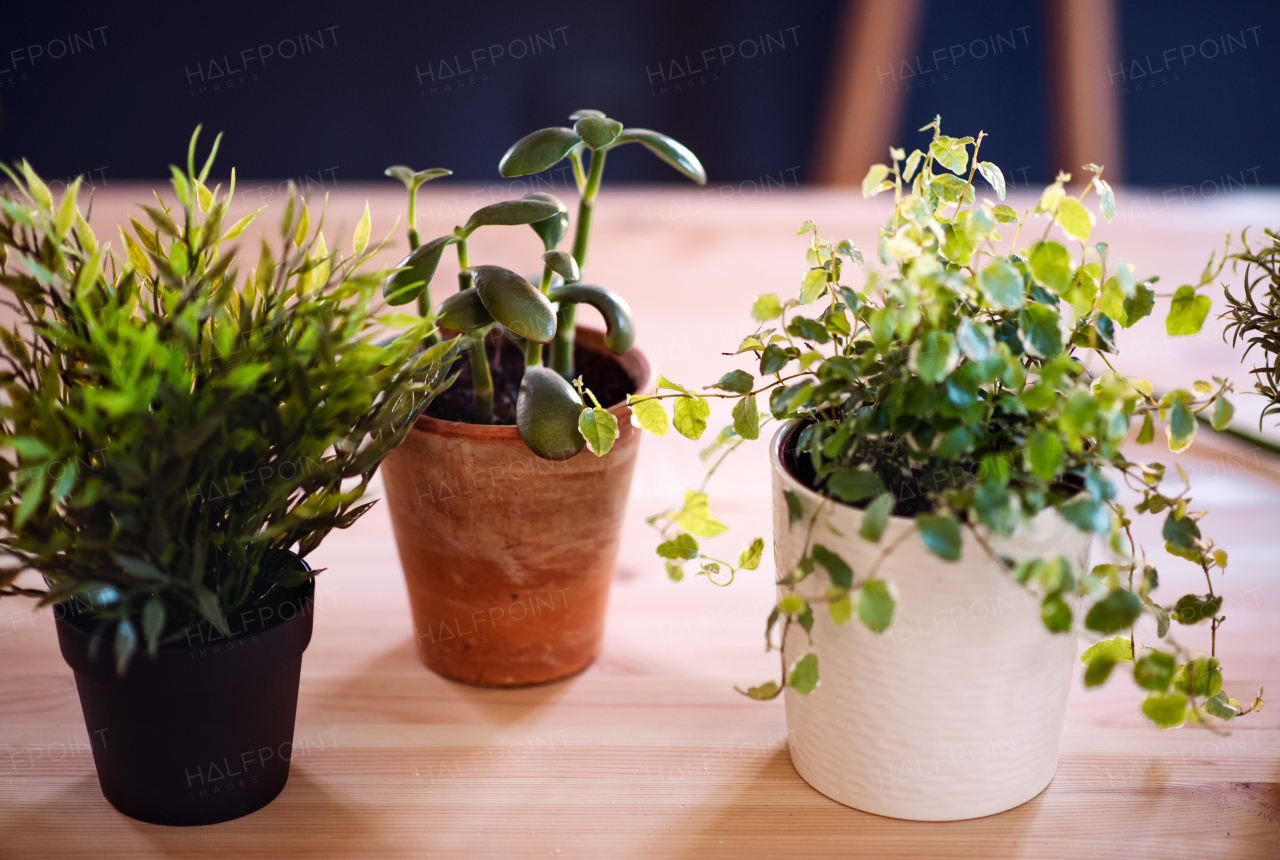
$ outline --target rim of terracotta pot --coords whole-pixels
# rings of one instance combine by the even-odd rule
[[[504,443],[523,446],[516,425],[481,425],[435,418],[423,413],[417,420],[413,429],[449,438],[455,438],[475,442]],[[607,350],[604,344],[605,333],[598,329],[582,326],[575,329],[575,336],[578,341],[588,343],[597,351],[605,353],[618,362],[636,384],[636,395],[652,394],[652,368],[640,348],[634,347],[622,355],[615,355]],[[629,419],[630,409],[625,400],[608,408],[621,422]]]

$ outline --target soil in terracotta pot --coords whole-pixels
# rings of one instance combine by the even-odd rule
[[[515,425],[517,396],[524,371],[523,356],[519,347],[497,334],[490,336],[486,343],[494,390],[493,425]],[[627,395],[636,393],[635,384],[619,362],[610,354],[585,349],[580,341],[575,341],[574,362],[577,374],[583,377],[584,383],[605,407],[611,407],[625,401]],[[448,421],[471,423],[474,410],[470,364],[464,352],[455,368],[462,371],[453,385],[433,401],[427,412],[431,417]],[[550,346],[544,349],[544,361],[549,360]]]
[[[917,514],[930,512],[933,508],[927,493],[949,487],[947,472],[914,469],[910,478],[886,479],[884,475],[880,476],[895,496],[896,502],[893,515],[903,517],[913,517]],[[796,428],[783,443],[783,463],[792,476],[806,487],[823,495],[827,493],[817,487],[817,477],[810,458],[797,456],[796,447],[802,425]],[[1067,474],[1053,489],[1066,498],[1082,490],[1086,484],[1079,475]],[[854,508],[864,509],[871,500],[852,504]]]

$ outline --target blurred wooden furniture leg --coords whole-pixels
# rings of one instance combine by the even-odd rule
[[[898,129],[906,89],[897,84],[897,70],[913,53],[923,5],[922,0],[846,0],[832,57],[816,141],[810,181],[828,184],[859,184],[871,164],[885,161]]]
[[[1077,181],[1085,177],[1081,165],[1095,163],[1106,166],[1105,178],[1114,183],[1123,180],[1121,121],[1118,93],[1112,85],[1110,73],[1122,65],[1119,47],[1119,10],[1115,0],[1047,0],[1045,8],[1049,47],[1049,84],[1051,96],[1051,171],[1069,171]]]

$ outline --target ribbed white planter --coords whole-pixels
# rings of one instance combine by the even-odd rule
[[[793,624],[784,652],[788,667],[812,648],[818,657],[820,685],[806,696],[787,687],[785,697],[790,751],[794,767],[811,786],[843,804],[875,814],[911,820],[961,820],[997,813],[1027,802],[1046,787],[1055,773],[1076,649],[1075,634],[1050,634],[1040,619],[1038,599],[1015,582],[965,531],[961,560],[948,563],[929,552],[916,536],[907,537],[878,571],[896,598],[895,620],[882,634],[873,633],[855,619],[837,628],[823,607],[815,607],[811,644],[803,629]],[[781,429],[772,442],[775,556],[779,571],[792,569],[803,557],[809,517],[821,508],[813,539],[842,556],[858,575],[864,574],[887,545],[913,525],[909,518],[892,517],[878,545],[857,536],[865,512],[818,495],[801,484],[784,468],[780,450],[790,426]],[[997,552],[1017,559],[1063,555],[1079,570],[1087,563],[1090,538],[1049,510],[1013,539],[990,541]],[[785,490],[797,493],[804,503],[804,524],[789,528]],[[800,586],[801,595],[819,596],[830,582],[821,567]]]

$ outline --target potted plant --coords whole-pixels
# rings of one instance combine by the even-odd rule
[[[369,341],[382,329],[370,315],[385,273],[358,271],[368,257],[368,211],[357,227],[353,255],[327,250],[319,221],[311,230],[307,205],[290,193],[280,222],[280,250],[264,245],[243,277],[225,243],[239,235],[261,210],[225,227],[235,180],[226,194],[205,185],[218,143],[197,172],[193,135],[185,170],[172,168],[178,206],[143,206],[151,228],[134,220],[120,259],[94,233],[77,206],[78,179],[58,201],[24,160],[0,203],[0,279],[19,320],[3,329],[0,483],[0,594],[33,596],[56,606],[58,644],[75,677],[103,794],[122,813],[144,821],[174,825],[208,824],[249,814],[278,796],[288,778],[301,660],[312,631],[314,574],[304,560],[332,528],[346,528],[370,507],[358,501],[377,468],[442,384],[449,347],[416,354],[430,323],[415,319],[404,335],[378,347]]]
[[[627,129],[597,110],[573,113],[574,127],[545,128],[518,140],[500,160],[500,173],[508,177],[540,173],[568,158],[580,193],[571,254],[557,248],[571,227],[567,207],[551,194],[537,193],[484,206],[447,235],[419,244],[414,203],[419,186],[450,171],[388,168],[409,189],[409,253],[383,288],[388,302],[401,306],[416,300],[420,314],[451,333],[467,359],[452,387],[420,418],[403,446],[382,466],[387,497],[414,618],[418,652],[428,667],[447,678],[474,684],[505,686],[553,681],[585,669],[597,655],[639,436],[627,419],[626,398],[649,387],[649,365],[633,344],[636,330],[627,303],[610,290],[581,282],[607,153],[637,141],[697,183],[706,182],[703,168],[689,150],[666,136],[644,129]],[[540,272],[527,280],[507,268],[471,263],[467,238],[479,228],[528,224],[542,249]],[[460,269],[458,291],[433,308],[429,284],[447,247],[455,248]],[[604,316],[606,332],[575,327],[576,305],[589,303]]]
[[[1244,340],[1247,344],[1242,359],[1257,346],[1263,353],[1263,362],[1250,371],[1256,375],[1255,390],[1268,401],[1260,416],[1260,424],[1269,415],[1280,412],[1280,234],[1272,230],[1264,230],[1265,238],[1260,247],[1253,248],[1246,230],[1240,234],[1240,250],[1224,255],[1224,260],[1231,260],[1234,269],[1244,265],[1243,296],[1239,300],[1227,289],[1225,294],[1230,308],[1223,316],[1229,318],[1224,336],[1230,332],[1233,346]],[[1208,299],[1192,292],[1183,296],[1184,304],[1198,303],[1195,309],[1201,322],[1209,310]],[[1212,257],[1207,271],[1213,267]]]
[[[1230,719],[1261,706],[1229,699],[1215,652],[1223,598],[1215,583],[1228,557],[1203,531],[1185,479],[1166,481],[1163,464],[1130,460],[1123,443],[1150,444],[1161,419],[1172,451],[1191,444],[1201,412],[1222,427],[1230,417],[1227,382],[1217,379],[1157,397],[1149,383],[1111,370],[1117,333],[1153,311],[1155,277],[1142,280],[1102,242],[1092,243],[1091,192],[1108,219],[1114,206],[1111,190],[1094,164],[1080,193],[1069,196],[1062,173],[1027,212],[978,197],[977,174],[1004,200],[1004,177],[994,164],[977,160],[982,139],[945,137],[935,119],[929,145],[870,169],[863,194],[893,193],[893,206],[864,287],[847,285],[847,271],[864,261],[852,243],[827,241],[806,221],[808,268],[796,299],[761,294],[751,310],[758,325],[738,347],[759,369],[729,371],[704,394],[661,379],[656,397],[631,399],[638,424],[665,433],[665,399],[674,399],[673,424],[693,439],[704,429],[711,396],[732,399],[734,422],[704,454],[710,477],[727,454],[773,419],[782,423],[771,444],[778,598],[766,623],[766,649],[780,649],[781,676],[743,692],[760,700],[785,694],[791,756],[799,773],[819,791],[857,809],[907,819],[950,820],[986,815],[1016,806],[1039,793],[1054,776],[1078,632],[1101,638],[1083,653],[1085,684],[1099,686],[1119,666],[1131,666],[1146,716],[1162,727]],[[719,585],[760,563],[764,542],[757,538],[734,562],[707,555],[699,541],[726,529],[711,513],[704,483],[678,507],[649,519],[664,537],[657,550],[675,580],[689,561]],[[1133,539],[1131,525],[1138,513],[1161,517],[1166,550],[1202,568],[1206,592],[1161,603],[1156,568]],[[1103,546],[1108,557],[1089,567],[1090,543]],[[1209,629],[1193,646],[1187,635],[1195,624]],[[756,398],[768,395],[768,414],[761,416]]]

